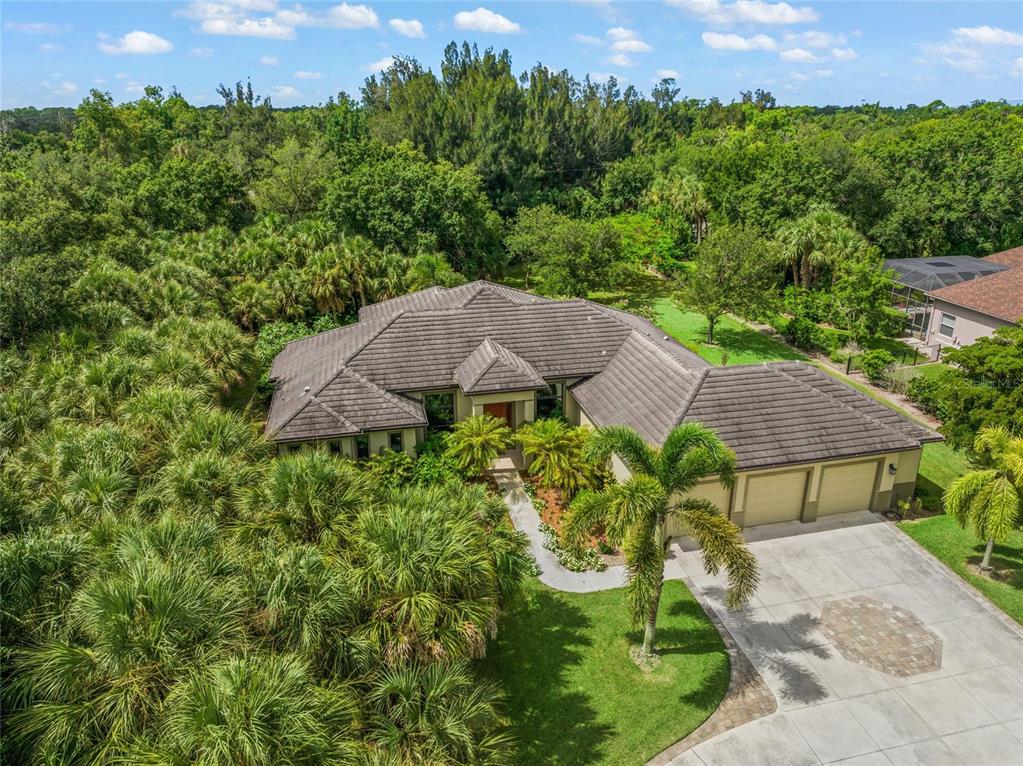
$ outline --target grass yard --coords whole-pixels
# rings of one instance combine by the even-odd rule
[[[653,305],[655,323],[678,341],[714,365],[721,365],[723,354],[727,354],[727,364],[732,365],[784,360],[806,359],[803,355],[771,337],[762,333],[745,323],[728,316],[722,317],[715,326],[715,344],[706,344],[707,320],[700,314],[683,311],[669,298],[660,298]]]
[[[641,641],[641,632],[629,622],[624,589],[582,594],[563,593],[531,580],[522,597],[501,620],[498,633],[482,666],[499,680],[505,691],[513,733],[518,743],[519,765],[641,764],[695,729],[716,709],[728,687],[729,660],[719,634],[688,590],[678,581],[666,581],[660,606],[658,646],[663,660],[655,670],[645,674],[629,658],[629,645]]]
[[[1012,573],[1003,581],[997,581],[975,574],[967,568],[966,563],[979,563],[985,547],[970,531],[961,529],[952,518],[943,515],[912,521],[900,522],[900,528],[964,579],[979,590],[997,606],[1019,623],[1023,624],[1023,530],[1015,529],[1005,543],[995,545],[992,556],[992,565],[999,570],[1008,570]]]

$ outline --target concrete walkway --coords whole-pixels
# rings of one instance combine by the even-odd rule
[[[622,587],[626,584],[625,566],[612,566],[603,571],[572,572],[561,565],[553,553],[543,547],[543,540],[539,531],[540,517],[524,489],[522,481],[514,462],[508,457],[502,457],[495,464],[490,473],[496,481],[515,527],[526,534],[530,542],[531,551],[540,570],[539,579],[547,585],[558,590],[573,592],[589,592]]]
[[[1023,764],[1023,630],[904,534],[867,512],[828,517],[812,524],[789,523],[752,528],[744,533],[760,563],[763,582],[748,608],[732,613],[722,606],[724,578],[706,575],[697,550],[682,551],[678,559],[696,596],[720,618],[776,697],[779,711],[702,742],[670,761],[675,766],[798,766],[802,764],[950,764],[1012,766]]]

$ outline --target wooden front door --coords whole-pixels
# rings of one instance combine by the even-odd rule
[[[503,419],[509,427],[513,427],[512,418],[512,407],[510,402],[500,402],[498,403],[488,403],[483,405],[484,413],[498,419]]]

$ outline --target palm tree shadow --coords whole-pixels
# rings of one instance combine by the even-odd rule
[[[579,609],[553,592],[544,589],[523,594],[508,610],[500,625],[497,638],[492,642],[489,656],[483,663],[485,671],[498,676],[506,697],[513,736],[517,745],[517,761],[523,765],[540,763],[583,764],[599,761],[604,755],[604,743],[615,733],[612,726],[597,721],[597,712],[583,693],[571,691],[563,678],[565,669],[580,662],[592,643],[586,632],[592,627],[589,618]]]
[[[755,667],[762,672],[768,671],[781,682],[777,692],[783,700],[805,704],[811,704],[825,699],[830,693],[818,674],[807,665],[800,655],[809,654],[821,659],[827,659],[833,656],[828,646],[813,641],[810,637],[820,621],[808,613],[798,613],[783,621],[757,619],[750,610],[730,612],[729,629],[734,636],[745,637],[736,639]],[[721,604],[726,596],[723,588],[713,587],[706,590],[707,597]]]

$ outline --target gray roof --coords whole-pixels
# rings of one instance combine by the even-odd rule
[[[946,256],[941,257],[889,259],[885,261],[885,268],[894,271],[893,279],[898,284],[925,292],[939,289],[1005,270],[1010,267],[997,262],[970,256]]]
[[[660,444],[674,426],[683,422],[700,422],[713,430],[735,451],[740,469],[744,470],[911,449],[941,437],[812,366],[798,361],[714,368],[683,373],[636,344],[624,352],[621,364],[610,364],[604,372],[573,387],[572,394],[596,425],[623,424],[635,428],[649,443]]]
[[[909,449],[940,437],[811,366],[796,362],[715,368],[641,317],[582,300],[556,301],[482,281],[453,288],[433,288],[362,309],[359,323],[290,343],[275,360],[270,374],[276,386],[266,428],[274,441],[311,440],[427,424],[422,404],[407,393],[460,387],[467,395],[539,388],[552,381],[581,378],[571,392],[596,425],[631,425],[650,443],[659,444],[677,423],[696,420],[715,430],[735,451],[741,468],[747,469]]]
[[[546,388],[547,385],[542,377],[531,364],[488,337],[483,340],[465,359],[455,370],[455,377],[464,394],[478,394],[508,391]]]

